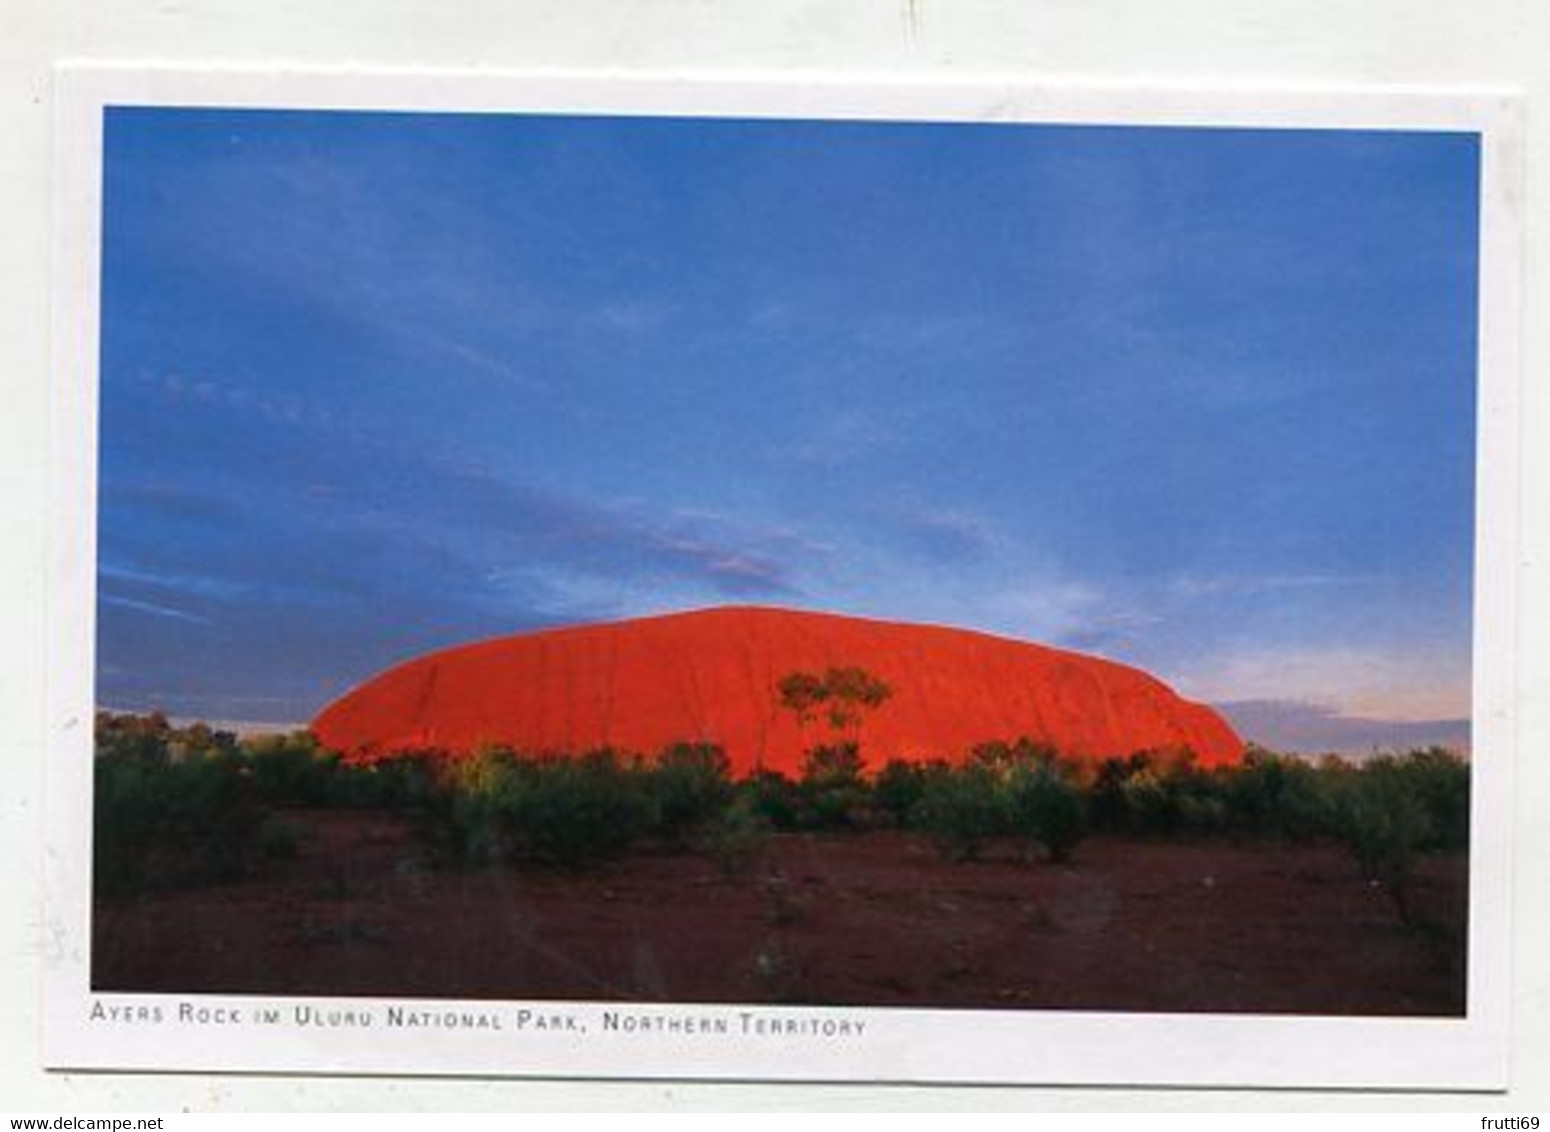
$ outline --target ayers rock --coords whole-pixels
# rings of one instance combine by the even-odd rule
[[[358,760],[427,747],[461,754],[495,743],[530,752],[577,752],[607,745],[649,753],[675,741],[711,741],[724,747],[736,775],[762,768],[796,774],[809,747],[833,738],[821,720],[802,725],[778,703],[777,683],[791,672],[858,666],[886,681],[893,693],[860,727],[863,756],[874,769],[889,758],[961,760],[979,742],[1028,736],[1073,757],[1096,758],[1161,748],[1190,748],[1205,766],[1237,763],[1244,744],[1225,721],[1210,708],[1184,700],[1160,681],[1137,669],[1082,654],[960,629],[766,608],[731,607],[533,632],[441,650],[389,669],[327,706],[311,725],[322,744]]]

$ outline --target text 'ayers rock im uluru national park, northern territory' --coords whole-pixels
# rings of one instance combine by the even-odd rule
[[[978,743],[1026,737],[1076,759],[1121,756],[1144,750],[1189,748],[1205,767],[1239,762],[1244,744],[1217,712],[1186,700],[1143,671],[1099,658],[973,631],[768,608],[731,607],[532,632],[438,651],[389,669],[327,706],[311,725],[322,744],[359,760],[430,748],[463,755],[494,744],[529,753],[576,753],[607,746],[650,754],[674,742],[709,742],[722,746],[736,776],[764,769],[796,774],[812,746],[837,738],[821,717],[804,723],[780,702],[779,684],[792,673],[856,667],[884,681],[892,692],[859,726],[862,754],[874,770],[889,758],[962,760]]]

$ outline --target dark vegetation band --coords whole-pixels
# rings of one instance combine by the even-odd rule
[[[530,754],[495,748],[461,759],[428,749],[357,765],[321,748],[308,732],[243,739],[201,724],[176,728],[164,717],[102,714],[96,723],[94,878],[100,895],[235,879],[295,850],[296,829],[285,813],[308,808],[380,809],[412,817],[423,826],[446,867],[586,868],[634,851],[705,854],[734,876],[755,864],[768,837],[781,833],[855,833],[888,828],[920,832],[950,861],[972,862],[991,848],[1012,847],[1030,860],[1069,861],[1089,833],[1335,843],[1346,849],[1365,878],[1386,888],[1402,918],[1409,919],[1409,879],[1423,854],[1462,851],[1469,843],[1469,762],[1442,747],[1316,761],[1255,748],[1238,767],[1200,768],[1188,750],[1136,752],[1124,758],[1077,760],[1029,739],[985,742],[965,760],[864,760],[857,742],[839,741],[813,747],[798,777],[763,771],[734,780],[724,753],[715,745],[679,742],[649,755],[617,750]]]

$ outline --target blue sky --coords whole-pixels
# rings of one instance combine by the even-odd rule
[[[1467,717],[1472,556],[1477,142],[1472,135],[112,109],[105,141],[98,698],[106,704],[231,720],[297,721],[386,664],[431,647],[543,626],[726,603],[774,604],[967,626],[1097,652],[1148,668],[1193,697],[1225,704],[1295,746],[1299,719],[1405,725]]]

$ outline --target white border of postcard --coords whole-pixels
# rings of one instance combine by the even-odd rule
[[[45,1061],[53,1068],[660,1078],[1500,1090],[1507,1085],[1511,774],[1513,756],[1519,284],[1521,126],[1517,97],[1496,91],[1187,89],[1032,83],[854,82],[822,79],[648,78],[474,73],[184,69],[82,63],[61,67],[57,77],[52,462],[46,868]],[[91,993],[90,878],[98,314],[103,109],[113,105],[139,105],[779,118],[1478,131],[1483,142],[1473,742],[1474,769],[1467,1015],[1460,1019],[923,1010],[253,998]],[[403,1026],[406,1012],[486,1025]],[[571,1018],[572,1030],[537,1025],[555,1016]],[[638,1023],[629,1030],[607,1027],[609,1015]]]

